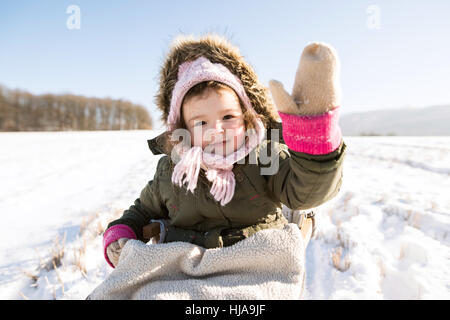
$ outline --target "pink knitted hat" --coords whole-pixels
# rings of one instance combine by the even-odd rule
[[[195,60],[186,62],[180,65],[178,72],[178,80],[173,89],[170,109],[167,121],[168,130],[173,131],[181,115],[181,107],[183,98],[190,88],[201,82],[205,81],[214,80],[225,84],[232,88],[240,98],[247,110],[254,115],[253,117],[256,133],[250,132],[249,139],[244,143],[240,149],[231,154],[224,156],[204,152],[201,147],[195,146],[187,148],[180,143],[174,149],[182,159],[175,166],[172,176],[172,182],[180,187],[187,183],[187,189],[193,192],[196,187],[199,173],[201,166],[206,167],[206,176],[208,180],[213,182],[210,192],[214,197],[222,206],[231,201],[234,194],[235,182],[234,173],[232,172],[233,164],[243,158],[259,144],[263,140],[265,133],[265,128],[262,122],[257,116],[246,93],[241,81],[237,76],[233,74],[222,64],[212,63],[206,58],[202,56]]]
[[[197,84],[204,81],[214,80],[225,84],[232,88],[240,98],[246,109],[256,115],[256,114],[247,95],[240,79],[221,64],[217,63],[211,63],[208,59],[202,56],[195,60],[182,63],[179,67],[178,72],[178,80],[173,89],[169,114],[167,120],[168,130],[173,130],[175,127],[175,123],[179,120],[181,105],[184,97],[188,90]]]

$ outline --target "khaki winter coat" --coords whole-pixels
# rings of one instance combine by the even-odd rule
[[[264,228],[282,228],[287,222],[282,213],[282,203],[293,210],[314,208],[335,197],[342,183],[343,163],[346,146],[343,140],[337,151],[324,155],[311,155],[290,150],[280,141],[273,141],[266,139],[256,150],[246,157],[246,164],[235,164],[233,170],[236,180],[234,197],[227,205],[221,206],[209,192],[210,186],[205,178],[200,179],[194,194],[171,183],[172,169],[170,163],[170,153],[160,157],[153,180],[149,181],[134,204],[118,219],[109,224],[108,228],[116,224],[125,224],[132,228],[140,240],[145,241],[142,228],[149,223],[151,219],[169,219],[169,226],[165,242],[178,241],[187,241],[208,248],[220,247],[230,245]],[[164,153],[164,148],[166,136],[164,134],[148,141],[151,151],[156,155]],[[261,168],[270,168],[269,158],[275,161],[274,153],[278,154],[279,168],[274,175],[261,175]],[[204,177],[203,169],[200,174]]]

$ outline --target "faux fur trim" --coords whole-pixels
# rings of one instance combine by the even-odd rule
[[[177,80],[178,68],[183,62],[194,60],[202,55],[214,63],[221,63],[240,78],[253,107],[260,117],[267,129],[276,127],[276,123],[280,121],[278,114],[271,97],[268,88],[263,86],[258,80],[258,78],[252,67],[245,61],[238,48],[232,44],[223,36],[213,33],[209,33],[198,37],[191,35],[178,34],[173,40],[165,57],[165,60],[160,70],[159,77],[159,90],[155,97],[155,103],[162,112],[161,120],[166,124],[170,108],[170,102],[173,89]]]

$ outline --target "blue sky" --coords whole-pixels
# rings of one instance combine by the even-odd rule
[[[157,90],[159,69],[172,38],[178,33],[199,34],[211,31],[225,35],[240,48],[242,54],[253,67],[264,85],[271,79],[281,80],[289,92],[292,88],[293,80],[302,50],[310,41],[321,41],[329,43],[337,49],[341,62],[341,79],[343,91],[342,112],[346,113],[407,106],[421,107],[439,104],[450,104],[450,18],[450,1],[399,1],[330,1],[264,1],[260,0],[194,1],[25,1],[0,1],[0,83],[10,88],[19,88],[35,93],[70,93],[101,97],[124,98],[147,107],[153,118],[158,121],[160,115],[154,104],[154,96]],[[71,4],[80,7],[80,29],[71,30],[65,25],[70,15],[66,11]],[[379,19],[369,8],[377,10]]]

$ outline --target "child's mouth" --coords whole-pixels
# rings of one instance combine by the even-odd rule
[[[213,143],[208,145],[207,147],[210,151],[212,153],[221,153],[225,151],[226,151],[226,147],[228,142],[228,140],[223,140],[225,141]]]
[[[223,142],[218,142],[213,144],[212,146],[218,147],[225,146],[226,146],[227,142],[228,141],[221,141]]]

